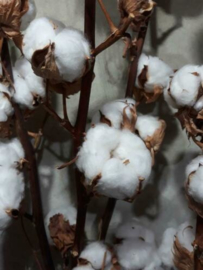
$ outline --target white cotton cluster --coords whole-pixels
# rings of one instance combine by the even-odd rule
[[[25,58],[21,58],[15,62],[15,65],[13,69],[14,83],[15,90],[13,96],[14,101],[22,106],[30,109],[34,109],[45,96],[45,85],[43,79],[35,75],[32,69],[30,62],[25,59]]]
[[[199,91],[202,85],[203,77],[202,70],[202,66],[188,65],[186,65],[178,70],[174,75],[169,86],[169,88],[165,90],[164,95],[166,101],[173,107],[178,108],[186,106],[190,107],[194,107],[197,111],[201,110],[203,107],[203,101],[201,96],[198,100]]]
[[[54,244],[50,236],[49,229],[50,219],[54,216],[58,214],[62,214],[64,218],[64,220],[69,221],[69,223],[71,226],[76,224],[76,217],[77,213],[75,207],[71,206],[69,206],[65,208],[61,208],[53,209],[49,212],[45,218],[45,229],[47,234],[48,240],[50,245],[54,245]]]
[[[105,262],[104,266],[108,267],[111,263],[112,255],[108,248],[108,246],[102,242],[98,241],[96,242],[95,242],[88,244],[82,252],[79,258],[80,259],[84,259],[92,266],[94,270],[99,270],[102,268],[104,260],[105,260]]]
[[[155,269],[161,265],[161,261],[159,257],[155,241],[153,232],[141,225],[142,224],[135,220],[131,221],[123,224],[121,224],[118,228],[116,232],[116,236],[118,239],[122,239],[121,243],[117,244],[115,247],[115,249],[119,265],[121,266],[123,270],[136,270],[140,269],[151,270]]]
[[[203,204],[203,156],[201,155],[192,160],[190,164],[187,166],[186,171],[186,175],[187,179],[188,187],[187,191],[190,196],[197,202]]]
[[[125,111],[128,118],[131,119],[132,116],[131,115],[130,109],[134,107],[136,102],[134,101],[136,100],[129,98],[125,98],[127,99],[120,99],[109,102],[104,104],[100,109],[100,110],[95,113],[92,119],[92,124],[96,125],[97,124],[99,123],[101,119],[101,115],[105,116],[105,118],[109,120],[111,124],[111,126],[117,129],[120,129],[123,121],[123,112],[126,107],[126,111]]]
[[[156,131],[161,128],[161,121],[156,117],[148,115],[141,115],[137,117],[136,125],[135,128],[138,132],[140,137],[144,140],[145,140],[149,137],[153,136]]]
[[[64,24],[58,21],[49,18],[43,17],[42,18],[38,18],[32,21],[25,33],[23,41],[23,52],[26,58],[30,61],[32,60],[32,57],[35,51],[40,50],[53,43],[55,48],[54,51],[54,56],[56,64],[60,74],[64,81],[72,82],[84,74],[86,61],[90,56],[90,46],[88,42],[83,33],[75,29],[70,27],[66,28]]]
[[[11,210],[15,209],[15,210],[19,209],[21,201],[22,201],[24,193],[24,186],[23,175],[18,168],[20,166],[20,162],[24,157],[24,152],[21,144],[18,139],[14,139],[10,141],[1,141],[0,144],[0,187],[1,185],[0,194],[0,230],[4,229],[8,224],[11,220],[9,215]]]
[[[13,114],[13,108],[11,103],[9,99],[11,95],[7,86],[2,83],[0,83],[0,122],[5,122],[9,119],[7,118]]]
[[[167,87],[170,79],[170,77],[173,73],[173,70],[165,63],[157,57],[148,56],[144,54],[142,54],[139,59],[138,68],[138,73],[136,81],[136,86],[140,88],[144,88],[144,90],[148,93],[153,93],[155,89],[155,87],[158,87],[163,90]],[[139,76],[141,75],[145,68],[146,70],[146,82],[142,86],[139,80]]]
[[[37,13],[36,6],[36,5],[34,0],[29,0],[28,3],[28,11],[22,16],[21,21],[21,29],[22,31],[26,29],[31,22],[36,16],[36,11]]]

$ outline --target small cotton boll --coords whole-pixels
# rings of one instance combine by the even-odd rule
[[[156,252],[156,248],[153,244],[147,243],[140,239],[131,239],[133,240],[128,239],[126,240],[125,240],[120,244],[116,246],[116,252],[118,259],[119,264],[121,265],[122,269],[129,270],[137,270],[142,269],[149,265],[154,260],[155,256],[157,256]]]
[[[27,12],[22,16],[21,21],[21,28],[20,26],[21,31],[25,30],[31,22],[36,16],[36,5],[34,1],[35,0],[29,0],[28,2],[29,8]]]
[[[106,253],[106,257],[105,264],[106,265],[110,264],[112,256],[110,251],[109,251],[107,246],[103,243],[98,241],[99,242],[95,242],[91,243],[85,247],[80,256],[80,259],[85,259],[89,262],[91,263],[92,267],[96,270],[100,270],[102,266],[104,259]]]
[[[175,238],[175,237],[177,230],[173,228],[168,228],[164,233],[162,239],[161,246],[160,244],[159,250],[158,252],[163,264],[168,267],[174,267],[173,258],[174,258],[173,253],[173,246]]]
[[[171,95],[179,107],[180,106],[192,106],[195,104],[201,83],[201,79],[199,75],[197,75],[199,70],[199,66],[186,65],[176,72],[171,82],[170,89],[170,91]]]
[[[11,104],[11,103],[6,95],[2,92],[0,92],[0,122],[5,122],[9,119],[7,118],[13,114],[13,108]]]
[[[127,110],[126,108],[126,113],[128,118],[131,119],[132,116],[130,110],[131,107],[134,107],[136,101],[130,98],[125,98],[127,99],[121,99],[106,103],[100,109],[100,112],[97,112],[95,114],[92,119],[92,124],[98,124],[100,121],[101,116],[100,113],[101,112],[111,123],[113,128],[120,129],[121,127],[121,125],[123,121],[123,111],[126,106],[128,106]]]
[[[58,21],[49,18],[43,17],[42,18],[38,18],[32,21],[26,30],[25,33],[23,40],[23,52],[26,58],[30,61],[35,51],[38,50],[42,49],[52,43],[55,37],[65,26],[64,24]]]
[[[85,70],[85,66],[87,58],[90,57],[90,48],[87,52],[88,43],[88,40],[84,46],[85,40],[84,36],[82,36],[80,32],[76,35],[73,31],[78,32],[78,30],[75,30],[66,28],[57,35],[54,41],[55,43],[55,60],[60,73],[60,74],[65,81],[72,82],[78,78],[82,76]]]
[[[141,238],[145,240],[143,241],[150,243],[154,243],[155,241],[154,233],[150,230],[143,226],[139,221],[135,220],[130,220],[132,221],[125,222],[118,226],[115,236],[119,239],[126,239]]]
[[[188,192],[191,197],[197,202],[203,204],[203,166],[200,166],[192,176],[191,174],[190,181],[188,187]]]
[[[72,269],[73,270],[95,270],[89,265],[80,265],[82,266],[78,266]]]
[[[140,115],[142,116],[138,116],[136,123],[136,130],[138,130],[140,137],[144,140],[149,136],[153,136],[156,130],[160,128],[161,124],[158,118],[156,117],[145,115]]]
[[[203,155],[200,155],[194,159],[187,165],[186,170],[186,177],[188,178],[191,173],[196,171],[199,167],[201,165],[203,165]]]
[[[192,243],[194,242],[195,236],[195,226],[192,226],[191,223],[187,222],[184,223],[179,226],[179,227],[178,231],[176,235],[181,245],[192,253],[193,249]]]

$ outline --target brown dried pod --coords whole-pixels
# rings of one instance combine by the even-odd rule
[[[133,14],[134,18],[132,24],[131,22],[131,26],[132,30],[136,32],[139,31],[140,27],[146,25],[146,22],[150,16],[154,7],[157,4],[151,0],[118,0],[118,8],[120,12],[121,18],[121,22],[119,23],[123,24],[130,14]]]
[[[69,221],[64,219],[64,216],[61,214],[57,214],[50,218],[50,222],[49,227],[50,235],[55,245],[60,251],[63,257],[64,255],[65,257],[66,252],[72,247],[74,243],[75,233],[75,225],[70,225]]]
[[[177,269],[182,270],[193,270],[194,268],[194,253],[189,251],[181,245],[177,237],[176,236],[174,243],[174,264]]]

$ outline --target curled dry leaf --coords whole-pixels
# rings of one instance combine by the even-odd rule
[[[193,270],[194,268],[194,253],[189,251],[181,245],[177,237],[176,236],[174,243],[174,264],[177,269],[182,270]]]
[[[50,235],[55,245],[60,251],[63,257],[67,251],[68,250],[72,247],[74,243],[75,231],[75,225],[73,225],[71,226],[68,220],[64,220],[64,216],[62,214],[58,214],[50,218],[50,222],[49,227]]]
[[[122,24],[126,21],[127,17],[131,14],[135,15],[134,16],[133,23],[132,21],[131,26],[132,30],[136,32],[139,31],[140,27],[145,25],[146,21],[149,17],[150,16],[155,5],[155,4],[156,3],[151,0],[118,0],[118,8],[120,12],[121,17],[121,21],[120,23]]]

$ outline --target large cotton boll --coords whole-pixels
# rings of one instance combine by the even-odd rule
[[[149,136],[153,136],[156,130],[160,128],[161,124],[158,118],[156,117],[151,116],[147,115],[139,115],[136,122],[136,130],[138,130],[140,137],[144,140]]]
[[[36,5],[34,1],[35,0],[29,0],[28,2],[29,8],[27,12],[22,16],[21,21],[21,31],[26,29],[31,22],[36,16]]]
[[[62,214],[63,215],[65,220],[68,221],[71,226],[76,224],[76,215],[77,215],[75,207],[69,206],[65,208],[61,208],[53,209],[49,212],[45,218],[45,227],[47,235],[50,245],[54,245],[54,244],[50,236],[49,230],[50,218],[58,214]]]
[[[9,119],[7,118],[13,114],[13,108],[11,104],[11,103],[6,95],[2,92],[0,92],[0,122],[5,122]]]
[[[131,239],[133,240],[128,239],[126,240],[125,240],[120,244],[116,246],[116,251],[118,259],[119,264],[121,265],[122,269],[127,270],[137,270],[145,268],[153,262],[155,257],[157,256],[156,251],[156,247],[152,244],[147,243],[144,241],[140,239]]]
[[[97,124],[100,122],[101,114],[99,113],[101,112],[108,120],[110,120],[112,127],[117,128],[115,129],[120,129],[123,121],[123,111],[126,106],[128,106],[126,109],[126,113],[128,118],[131,119],[132,117],[132,115],[130,111],[130,108],[134,107],[136,101],[130,98],[125,98],[127,99],[121,99],[109,102],[103,105],[98,112],[96,112],[92,119],[92,124]]]
[[[111,252],[109,251],[107,246],[103,243],[98,241],[99,242],[95,242],[91,243],[85,247],[80,256],[80,258],[85,259],[89,262],[91,263],[92,267],[96,270],[100,270],[102,266],[105,257],[105,253],[106,255],[105,265],[106,265],[110,264],[112,255],[111,256]]]
[[[4,229],[7,225],[10,219],[6,213],[4,212],[7,210],[18,209],[23,198],[24,194],[24,189],[23,174],[12,168],[8,168],[1,166],[0,169],[0,176],[1,174],[0,181],[0,187],[1,185],[0,194],[0,230]]]
[[[85,70],[85,64],[88,57],[90,57],[90,49],[87,53],[88,41],[86,41],[86,46],[84,46],[85,39],[83,38],[81,34],[75,35],[73,29],[69,30],[70,29],[66,28],[57,35],[54,41],[55,43],[55,60],[61,76],[65,81],[72,82],[78,78],[81,77]]]
[[[134,239],[132,238],[138,239],[142,238],[146,242],[150,243],[154,243],[155,241],[154,233],[150,230],[143,226],[139,221],[135,220],[130,220],[132,221],[125,222],[121,224],[118,226],[115,234],[116,238],[121,239]]]
[[[196,171],[199,167],[199,166],[203,165],[203,155],[199,155],[199,156],[195,158],[187,165],[186,170],[186,177],[188,178],[191,173]]]
[[[173,228],[167,228],[163,235],[161,244],[159,248],[159,257],[160,257],[163,264],[168,267],[174,267],[173,258],[174,258],[173,253],[173,248],[175,237],[177,230]]]
[[[198,66],[186,65],[176,72],[171,82],[170,88],[170,92],[171,94],[178,106],[192,106],[195,104],[201,83],[201,77],[195,73],[198,73],[199,68]]]
[[[56,35],[56,34],[60,33],[65,26],[61,22],[51,19],[44,17],[40,18],[38,18],[32,21],[26,30],[25,33],[23,40],[23,52],[26,58],[30,61],[31,61],[32,56],[35,51],[38,50],[42,49],[51,43],[52,43]]]
[[[203,204],[203,166],[200,166],[192,176],[191,174],[190,181],[188,187],[188,192],[189,194],[195,201],[200,203]]]
[[[192,226],[194,225],[188,222],[182,223],[179,227],[178,231],[176,235],[181,245],[189,251],[192,252],[193,250],[192,242],[193,244],[195,237],[195,226]]]

